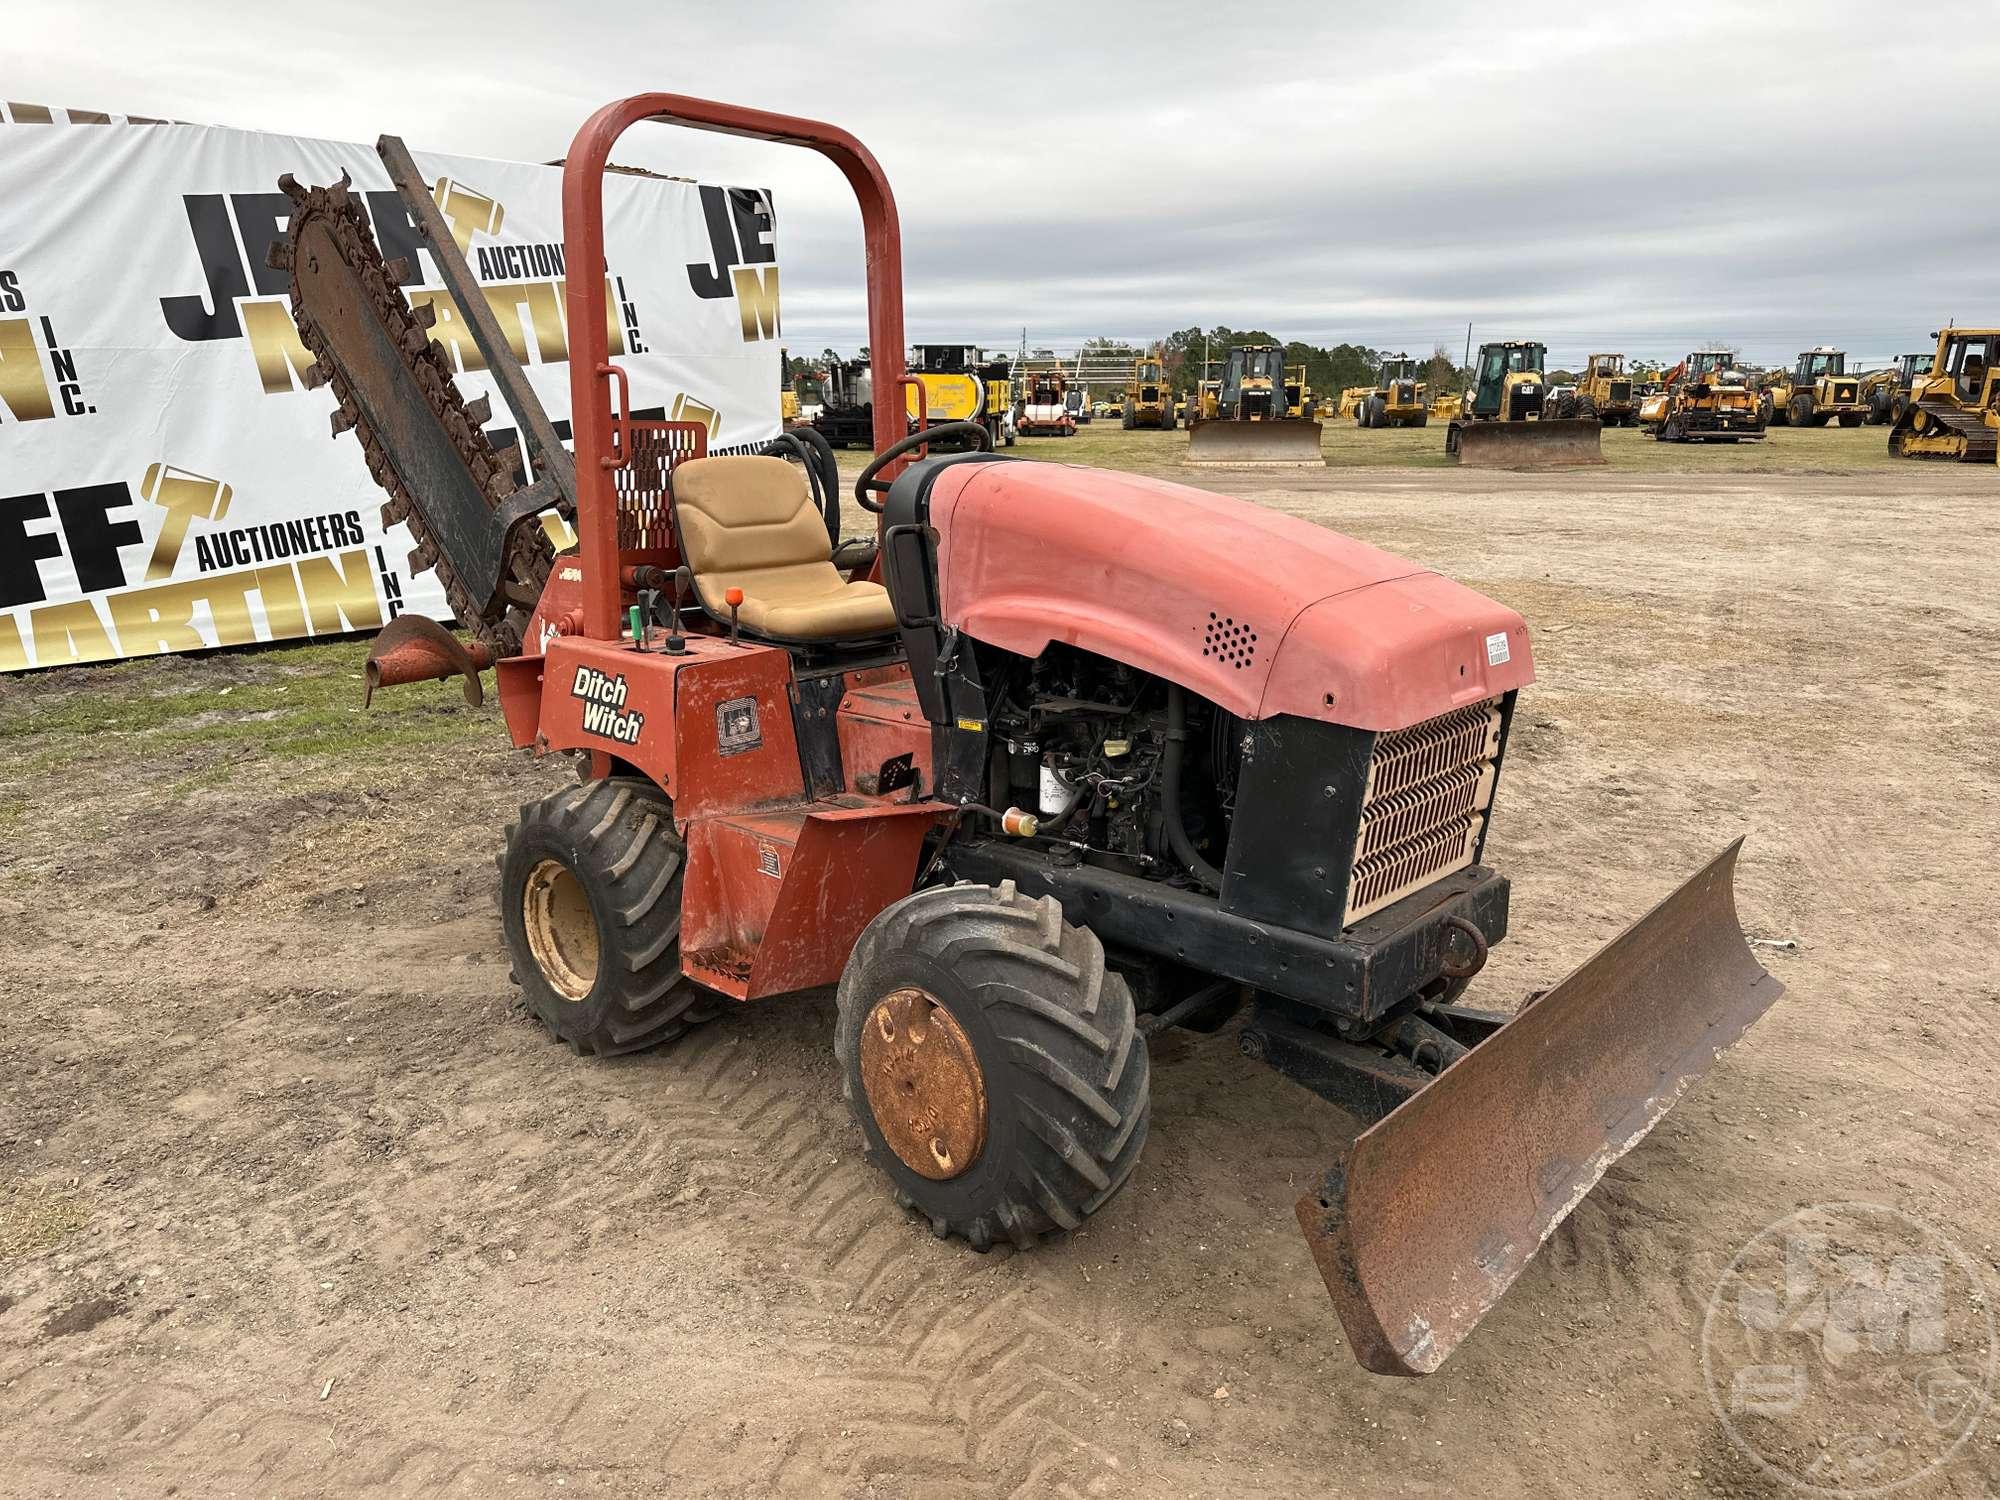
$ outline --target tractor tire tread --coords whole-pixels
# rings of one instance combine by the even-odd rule
[[[836,1047],[846,1100],[863,1132],[867,1155],[892,1178],[897,1203],[982,1251],[1003,1240],[1023,1249],[1080,1224],[1128,1181],[1144,1148],[1149,1110],[1150,1066],[1130,989],[1108,966],[1097,936],[1065,922],[1054,898],[1030,898],[1007,881],[998,886],[965,884],[922,891],[891,906],[861,935],[839,987]],[[915,1178],[884,1144],[872,1121],[859,1073],[860,1032],[880,992],[869,978],[880,964],[905,951],[950,974],[962,994],[938,998],[975,1004],[999,1055],[981,1054],[989,1110],[1010,1108],[1018,1120],[1009,1158],[991,1173],[987,1199],[956,1211],[930,1198],[941,1185]]]
[[[659,1046],[722,1013],[728,1002],[681,974],[679,884],[685,868],[684,850],[673,828],[671,802],[656,786],[627,778],[608,778],[561,791],[523,807],[520,821],[508,829],[506,848],[499,858],[501,914],[510,958],[510,976],[521,989],[524,1008],[550,1035],[579,1054],[607,1058]],[[520,893],[528,872],[544,857],[561,861],[584,888],[599,926],[597,979],[581,1001],[566,1000],[547,983],[526,940]]]

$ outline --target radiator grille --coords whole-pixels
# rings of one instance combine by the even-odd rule
[[[1495,698],[1378,737],[1370,766],[1349,886],[1344,926],[1351,924],[1473,860],[1492,800],[1501,734],[1500,702]]]
[[[1609,389],[1610,399],[1615,402],[1623,402],[1630,400],[1632,387],[1630,381],[1611,381]]]

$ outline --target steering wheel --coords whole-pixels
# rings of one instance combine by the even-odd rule
[[[892,444],[874,457],[857,478],[854,489],[855,499],[862,508],[872,514],[879,514],[883,508],[882,502],[869,498],[875,494],[886,494],[892,482],[876,478],[882,469],[911,450],[944,438],[976,438],[975,451],[992,451],[992,438],[986,427],[980,423],[960,420],[947,422],[921,429]]]

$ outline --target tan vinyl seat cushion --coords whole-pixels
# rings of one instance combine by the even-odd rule
[[[680,546],[704,609],[727,620],[726,592],[731,586],[742,589],[741,627],[759,635],[782,639],[825,640],[882,635],[895,629],[895,613],[885,588],[873,582],[845,580],[831,563],[828,534],[803,472],[781,458],[762,456],[721,456],[682,462],[672,473],[672,492]]]

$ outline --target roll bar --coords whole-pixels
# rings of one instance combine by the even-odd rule
[[[874,375],[873,441],[878,452],[905,436],[906,418],[901,392],[906,379],[899,220],[893,194],[878,161],[852,134],[830,124],[675,94],[649,93],[618,100],[599,109],[579,129],[565,161],[563,183],[567,315],[578,530],[584,589],[584,634],[595,639],[616,639],[620,631],[620,588],[614,472],[625,460],[621,424],[614,418],[611,387],[615,379],[624,390],[624,373],[609,363],[604,271],[603,181],[612,148],[629,126],[644,120],[813,149],[834,162],[853,188],[863,220],[870,352]]]

